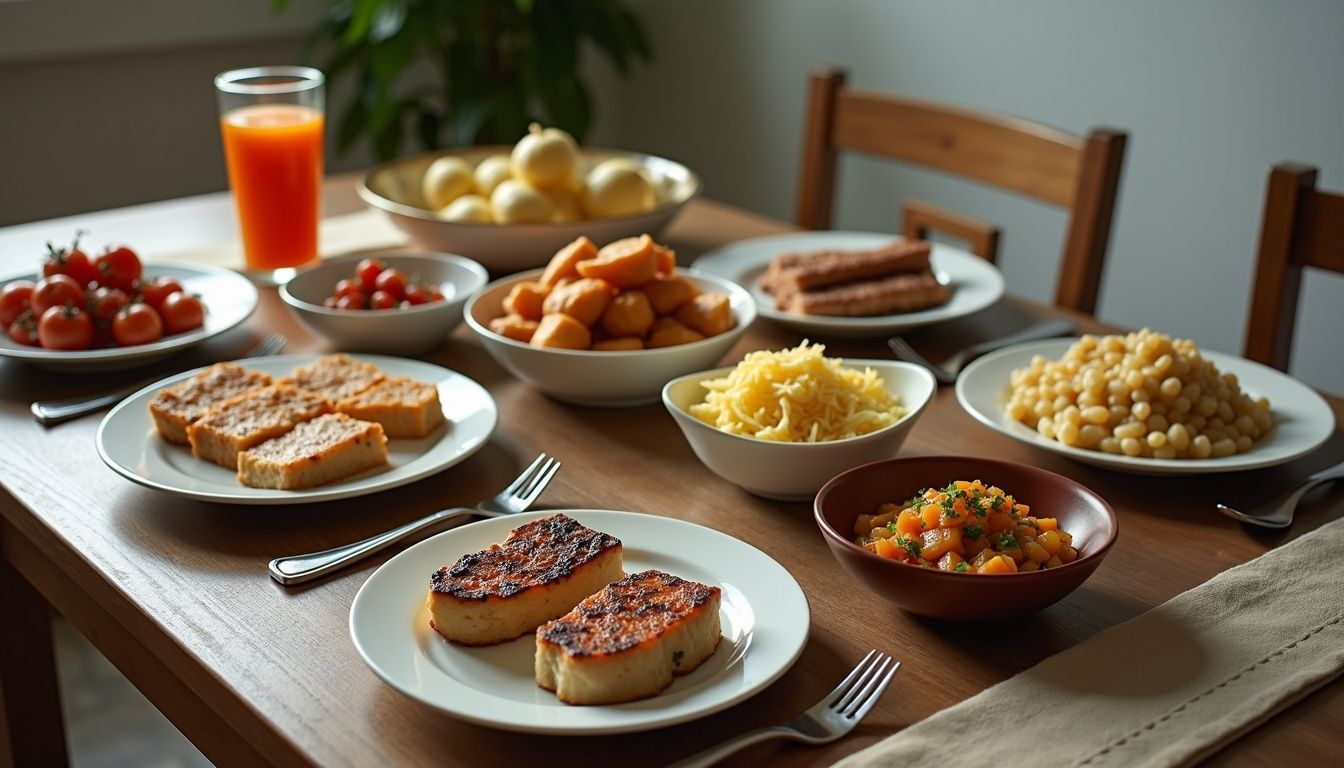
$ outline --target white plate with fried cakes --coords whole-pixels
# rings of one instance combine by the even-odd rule
[[[138,484],[197,500],[253,505],[309,503],[355,497],[404,485],[444,470],[469,457],[488,440],[498,421],[498,410],[492,396],[476,382],[454,371],[418,360],[372,355],[352,355],[353,361],[374,365],[390,379],[406,378],[431,385],[436,391],[444,419],[422,438],[394,437],[386,441],[386,463],[316,487],[292,490],[246,486],[240,482],[237,471],[193,456],[189,446],[172,443],[160,435],[149,407],[162,390],[177,386],[207,369],[201,368],[168,377],[132,395],[109,412],[98,429],[96,440],[99,455],[111,469]],[[232,363],[278,380],[301,367],[314,365],[321,358],[316,355],[290,355],[239,360]]]
[[[494,728],[522,732],[579,735],[606,734],[650,730],[696,719],[727,708],[757,693],[784,674],[801,654],[809,631],[809,607],[800,586],[782,566],[759,549],[718,531],[675,519],[639,513],[599,510],[549,510],[484,520],[444,532],[411,547],[386,562],[363,585],[351,606],[350,627],[355,647],[372,670],[400,692],[458,718]],[[656,695],[627,703],[579,706],[562,703],[555,694],[538,686],[534,666],[536,643],[533,633],[495,645],[471,647],[451,643],[432,629],[426,595],[435,570],[504,540],[512,529],[560,512],[588,528],[620,539],[626,574],[655,569],[721,589],[719,616],[721,639],[714,653],[691,673],[675,677],[671,685]]]
[[[735,282],[749,291],[756,300],[759,314],[797,332],[812,337],[858,337],[891,335],[914,328],[962,317],[984,309],[1002,297],[1005,289],[1002,276],[992,264],[964,250],[933,242],[930,260],[933,274],[952,293],[946,303],[923,310],[859,317],[800,314],[776,308],[776,299],[761,286],[761,279],[775,258],[784,254],[829,251],[862,251],[882,248],[901,238],[890,234],[840,231],[813,231],[761,237],[736,242],[705,254],[693,263],[692,268]]]

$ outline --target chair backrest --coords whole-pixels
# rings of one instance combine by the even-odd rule
[[[1344,194],[1322,191],[1316,188],[1317,168],[1295,163],[1283,163],[1273,167],[1269,174],[1244,352],[1245,356],[1286,371],[1290,356],[1303,267],[1312,267],[1344,273]]]
[[[1126,141],[1124,132],[1096,128],[1084,138],[1032,122],[847,87],[844,70],[830,69],[813,74],[810,80],[797,217],[797,224],[814,230],[831,227],[838,150],[851,150],[899,160],[978,181],[1068,209],[1070,213],[1055,300],[1058,305],[1090,313],[1095,311]]]

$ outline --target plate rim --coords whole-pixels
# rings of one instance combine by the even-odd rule
[[[354,488],[337,489],[323,486],[313,489],[292,492],[294,496],[250,496],[185,489],[146,478],[113,459],[106,448],[105,431],[112,420],[150,390],[156,390],[185,379],[213,365],[209,364],[163,378],[138,390],[113,407],[101,420],[95,434],[95,447],[102,462],[114,472],[140,486],[199,501],[243,505],[269,506],[315,503],[353,498],[403,486],[450,468],[472,456],[490,440],[498,426],[499,418],[498,404],[484,386],[462,373],[418,359],[375,354],[349,353],[355,359],[376,364],[381,361],[409,362],[438,368],[450,375],[459,377],[479,389],[490,404],[491,423],[485,434],[474,446],[443,464],[430,463],[424,468],[405,476]],[[318,353],[268,356],[263,358],[244,358],[228,361],[245,367],[259,360],[285,361],[295,366],[310,363],[323,355]]]
[[[697,720],[724,710],[760,693],[792,669],[806,648],[811,635],[811,607],[805,592],[791,572],[775,559],[752,544],[715,528],[674,517],[625,510],[590,508],[558,508],[537,510],[495,518],[486,518],[452,528],[418,542],[384,562],[363,582],[352,601],[347,623],[352,643],[363,662],[378,678],[402,694],[426,706],[463,721],[509,732],[575,736],[608,735],[648,731]],[[660,525],[682,526],[723,539],[758,555],[777,569],[785,585],[791,586],[802,612],[786,613],[784,620],[802,629],[795,644],[768,674],[721,699],[681,713],[659,716],[655,715],[625,723],[581,725],[577,726],[532,723],[481,715],[466,708],[449,709],[405,687],[388,675],[372,658],[360,639],[356,624],[356,613],[377,587],[370,587],[383,572],[396,561],[410,558],[412,553],[479,523],[496,520],[524,522],[551,514],[589,515],[594,514],[628,517]],[[591,707],[574,707],[574,711],[603,711],[601,706]],[[526,709],[531,706],[519,701],[516,706]],[[467,690],[479,690],[463,685]]]
[[[191,332],[148,344],[83,350],[49,350],[39,347],[14,347],[0,344],[0,357],[55,365],[69,364],[72,368],[82,365],[136,360],[143,357],[162,356],[189,348],[233,329],[251,317],[259,306],[259,292],[254,284],[244,276],[230,269],[208,264],[170,260],[148,259],[143,262],[146,273],[161,267],[184,270],[202,276],[209,276],[234,281],[236,289],[247,289],[247,309],[231,322],[209,331]],[[37,278],[39,273],[33,270],[0,277],[0,286],[14,281]]]
[[[1329,416],[1329,426],[1314,440],[1277,457],[1256,459],[1242,459],[1254,451],[1227,457],[1200,459],[1156,459],[1141,457],[1118,456],[1065,445],[1038,437],[1033,440],[1006,428],[1002,421],[974,406],[968,392],[972,381],[982,369],[1008,358],[1023,356],[1027,362],[1033,354],[1051,355],[1043,350],[1064,350],[1081,337],[1075,336],[1020,343],[985,355],[971,362],[956,379],[955,392],[958,403],[964,412],[981,424],[1020,443],[1049,451],[1084,464],[1133,473],[1155,475],[1194,475],[1249,471],[1277,466],[1299,459],[1315,451],[1328,440],[1335,427],[1334,412],[1316,389],[1284,372],[1237,355],[1201,348],[1200,354],[1225,372],[1229,372],[1228,364],[1270,375],[1299,388],[1314,399],[1303,399],[1313,408]],[[1007,389],[1008,383],[1004,382],[1002,389]]]
[[[740,282],[741,273],[728,274],[715,270],[713,262],[724,258],[737,248],[778,244],[786,248],[790,241],[802,239],[824,239],[828,237],[859,238],[890,241],[903,236],[898,234],[856,230],[809,230],[760,236],[735,241],[706,252],[692,261],[691,268],[739,283],[757,305],[757,315],[775,322],[816,332],[870,332],[877,334],[949,321],[974,314],[1002,299],[1006,292],[1006,285],[1002,272],[994,265],[962,248],[942,243],[930,241],[935,251],[950,255],[968,268],[979,271],[980,275],[995,284],[982,300],[950,313],[945,312],[946,305],[913,312],[869,317],[841,317],[796,315],[778,310],[760,301],[751,287]],[[758,265],[752,263],[746,269],[755,269]]]

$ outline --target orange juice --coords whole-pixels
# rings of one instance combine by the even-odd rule
[[[317,229],[323,161],[323,115],[319,109],[291,104],[260,104],[233,109],[222,116],[221,126],[227,166],[241,227],[246,264],[250,269],[265,270],[299,266],[317,259]]]

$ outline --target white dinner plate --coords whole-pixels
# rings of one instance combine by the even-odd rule
[[[1272,431],[1245,453],[1209,459],[1162,459],[1124,456],[1073,447],[1042,437],[1036,430],[1009,417],[1005,411],[1012,370],[1030,365],[1031,358],[1038,354],[1053,360],[1060,359],[1075,339],[1058,339],[1016,345],[985,356],[964,368],[955,385],[956,393],[960,405],[978,421],[1014,439],[1063,455],[1080,462],[1133,473],[1185,475],[1244,471],[1278,465],[1306,455],[1324,443],[1334,431],[1334,414],[1325,400],[1308,386],[1275,369],[1232,355],[1203,350],[1200,354],[1224,372],[1235,374],[1243,391],[1253,398],[1268,397],[1276,424]]]
[[[471,455],[487,441],[497,424],[498,412],[493,397],[472,379],[437,365],[409,359],[371,355],[352,355],[355,359],[376,365],[390,377],[401,376],[436,384],[447,422],[422,439],[392,439],[388,441],[388,463],[336,483],[303,490],[257,489],[240,484],[234,471],[192,456],[188,447],[169,443],[158,436],[147,406],[159,390],[203,371],[203,367],[168,377],[128,397],[105,416],[95,436],[99,455],[110,468],[138,484],[195,499],[236,504],[298,504],[355,497],[404,485],[451,467]],[[279,378],[297,367],[315,362],[318,355],[293,355],[236,360],[238,364]]]
[[[846,337],[890,335],[918,327],[966,316],[990,306],[1004,294],[1004,281],[998,270],[986,260],[954,247],[934,243],[931,261],[935,275],[952,289],[952,296],[946,304],[921,311],[870,317],[836,317],[800,315],[776,310],[773,297],[759,287],[759,279],[773,258],[783,253],[827,249],[857,250],[874,248],[890,243],[899,237],[889,234],[836,231],[814,231],[762,237],[735,242],[706,254],[693,262],[693,268],[733,281],[748,290],[756,300],[759,314],[800,333],[826,337]]]
[[[258,303],[258,292],[248,279],[230,270],[202,264],[166,262],[149,262],[143,266],[143,276],[146,280],[162,276],[172,277],[189,293],[198,294],[205,306],[204,323],[199,329],[164,338],[154,343],[124,347],[63,351],[19,344],[10,339],[7,334],[0,333],[0,357],[18,359],[46,369],[64,371],[107,371],[131,368],[150,364],[233,328],[252,314]],[[39,277],[31,272],[0,279],[0,286],[20,279],[35,280]]]
[[[357,650],[375,673],[401,692],[461,719],[504,730],[575,735],[642,731],[684,722],[722,710],[759,692],[789,669],[804,648],[810,621],[807,601],[799,585],[783,567],[760,550],[718,531],[678,520],[640,513],[594,510],[548,510],[485,520],[450,530],[414,545],[379,567],[358,592],[351,609],[350,631]],[[430,628],[426,597],[431,573],[463,556],[504,540],[513,527],[560,511],[588,527],[621,539],[626,573],[653,568],[720,588],[722,639],[715,654],[692,673],[676,678],[670,687],[654,697],[626,704],[571,707],[537,686],[534,676],[535,639],[530,635],[495,646],[472,648],[451,644]]]

